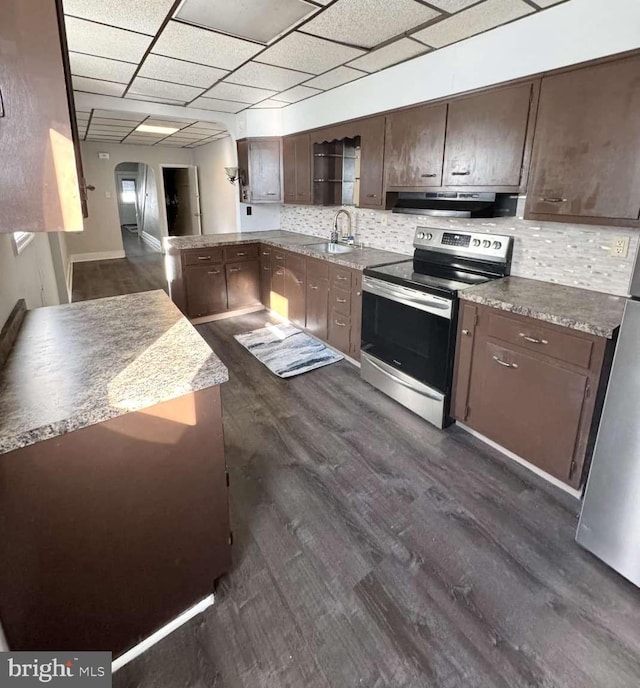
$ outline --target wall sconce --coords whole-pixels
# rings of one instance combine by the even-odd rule
[[[225,172],[230,183],[235,184],[239,177],[239,171],[238,167],[225,167]]]

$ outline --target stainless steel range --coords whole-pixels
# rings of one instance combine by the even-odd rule
[[[512,238],[507,236],[468,232],[452,232],[418,227],[414,236],[414,260],[365,269],[363,280],[363,306],[361,375],[365,380],[411,410],[440,428],[450,424],[449,410],[455,349],[459,291],[475,285],[509,275],[512,251]]]

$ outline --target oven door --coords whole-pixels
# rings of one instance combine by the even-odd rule
[[[426,293],[389,282],[365,276],[363,282],[362,351],[445,395],[449,393],[451,356],[453,300]]]

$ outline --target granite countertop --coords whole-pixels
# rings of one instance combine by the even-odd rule
[[[526,316],[597,336],[611,338],[615,330],[620,326],[626,299],[600,292],[570,287],[542,281],[512,276],[468,288],[460,292],[461,299]]]
[[[389,263],[411,260],[413,256],[370,248],[355,248],[348,253],[336,254],[326,254],[310,247],[314,244],[326,243],[328,239],[321,237],[290,232],[282,230],[273,230],[269,231],[178,237],[168,237],[164,239],[164,244],[169,252],[197,248],[206,248],[247,243],[261,243],[354,269],[362,270],[367,267]]]
[[[162,290],[158,290],[32,310],[28,312],[11,353],[0,375],[0,455],[45,440],[227,381],[227,369],[208,345]]]

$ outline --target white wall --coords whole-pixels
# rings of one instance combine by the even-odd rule
[[[238,231],[238,186],[230,184],[223,168],[237,165],[237,154],[235,141],[231,136],[195,149],[195,163],[198,168],[200,199],[202,218],[202,233],[207,234],[232,233]]]

